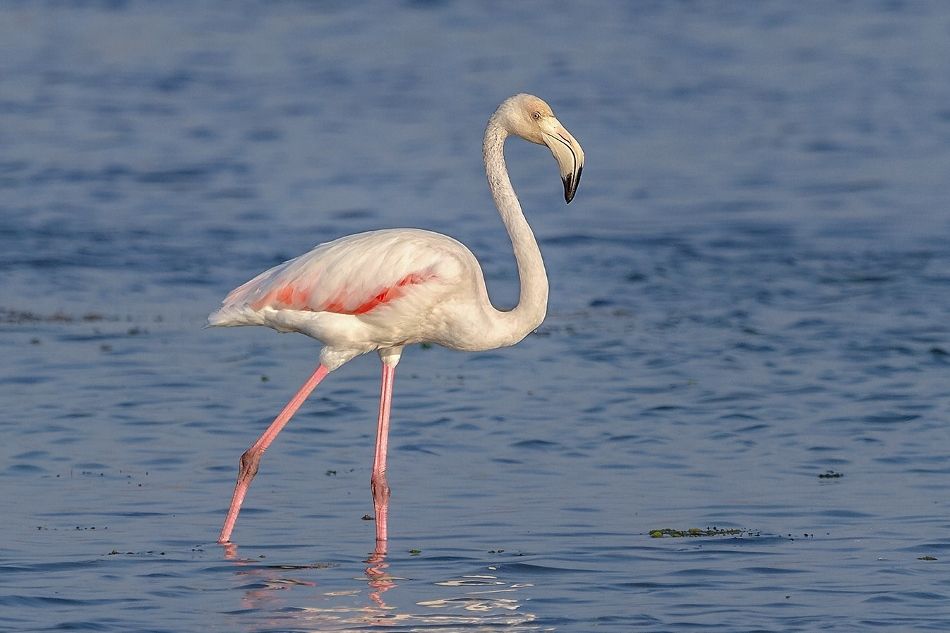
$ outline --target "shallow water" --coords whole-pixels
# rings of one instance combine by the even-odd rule
[[[15,631],[435,631],[946,630],[950,627],[949,522],[950,200],[950,11],[943,3],[734,3],[721,10],[706,4],[381,3],[355,9],[346,3],[59,3],[0,4],[0,432],[0,629]],[[480,138],[488,115],[502,98],[520,90],[541,94],[585,147],[588,164],[575,202],[565,207],[549,154],[532,146],[509,144],[511,174],[544,251],[552,286],[550,315],[539,331],[515,348],[468,356],[435,348],[407,350],[397,376],[389,477],[393,489],[388,556],[374,561],[369,480],[379,369],[374,357],[353,361],[321,385],[264,459],[228,550],[214,544],[230,495],[239,456],[311,371],[319,348],[307,338],[260,329],[204,330],[204,319],[228,290],[265,268],[339,235],[382,226],[418,226],[448,232],[469,244],[482,261],[494,300],[508,306],[518,297],[513,260],[481,175]],[[738,536],[651,539],[652,529],[741,528]]]

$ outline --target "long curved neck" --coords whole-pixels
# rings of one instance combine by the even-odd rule
[[[541,253],[534,235],[524,216],[521,206],[510,181],[504,157],[503,146],[509,132],[492,117],[487,126],[483,147],[484,162],[490,190],[494,201],[511,240],[518,269],[520,285],[519,304],[509,312],[495,311],[493,320],[497,335],[510,345],[519,341],[542,322],[546,314],[549,285]]]

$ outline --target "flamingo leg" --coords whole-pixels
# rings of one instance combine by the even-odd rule
[[[386,476],[386,464],[388,444],[390,414],[395,366],[384,362],[382,369],[382,379],[374,464],[371,479],[371,487],[374,501],[377,543],[384,543],[387,539],[388,534],[387,529],[388,507],[390,492]]]
[[[313,373],[281,411],[272,423],[248,450],[241,456],[239,472],[228,513],[218,539],[218,543],[228,543],[244,499],[251,481],[258,472],[259,464],[262,455],[317,385],[321,382],[330,371],[321,363]]]

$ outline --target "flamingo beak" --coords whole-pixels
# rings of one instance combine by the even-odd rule
[[[570,203],[574,197],[582,173],[584,162],[584,153],[579,143],[574,138],[560,123],[556,118],[550,117],[541,122],[542,139],[544,143],[551,151],[559,166],[560,174],[564,187],[565,202]]]

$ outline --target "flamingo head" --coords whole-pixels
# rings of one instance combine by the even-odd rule
[[[500,105],[493,118],[508,132],[533,143],[547,145],[558,164],[566,202],[570,203],[577,189],[584,163],[584,152],[580,145],[555,117],[551,107],[543,100],[531,94],[517,94],[507,99]]]

